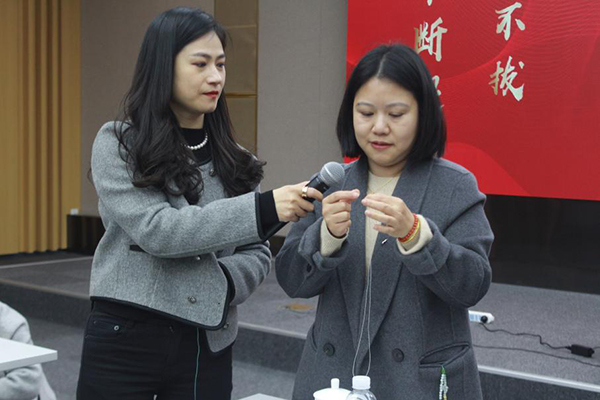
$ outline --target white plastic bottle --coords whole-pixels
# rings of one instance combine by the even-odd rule
[[[371,377],[367,376],[358,375],[353,377],[352,382],[352,390],[347,396],[346,400],[376,400],[376,398],[370,390],[370,378]]]

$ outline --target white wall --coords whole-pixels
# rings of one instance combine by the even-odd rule
[[[335,123],[345,84],[345,66],[347,11],[347,0],[259,0],[258,118],[258,156],[267,162],[263,190],[306,180],[328,161],[341,161],[341,156],[335,133]]]

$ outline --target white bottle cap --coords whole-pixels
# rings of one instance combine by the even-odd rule
[[[314,392],[313,396],[315,400],[345,400],[350,392],[348,389],[339,388],[340,383],[339,379],[335,378],[331,380],[331,387],[322,389]]]
[[[370,389],[370,377],[365,375],[364,376],[360,375],[358,375],[353,377],[352,381],[352,385],[353,389],[363,390],[368,389],[366,390]]]

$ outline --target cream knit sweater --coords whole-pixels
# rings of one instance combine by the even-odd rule
[[[400,176],[392,177],[378,177],[369,172],[369,179],[368,186],[369,190],[368,194],[372,194],[377,193],[391,196]],[[325,257],[330,256],[339,250],[348,236],[349,232],[343,238],[337,238],[332,235],[327,228],[327,227],[324,219],[321,225],[321,254]],[[399,241],[395,240],[399,251],[403,254],[407,255],[415,253],[423,248],[433,237],[431,230],[425,218],[417,214],[421,224],[421,231],[417,243],[409,249],[405,249]],[[370,266],[372,256],[375,246],[378,233],[373,227],[378,222],[370,218],[366,218],[365,229],[365,263],[367,270]]]

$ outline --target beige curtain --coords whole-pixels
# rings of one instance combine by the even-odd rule
[[[53,250],[66,248],[66,216],[72,208],[79,208],[80,194],[80,0],[0,0],[0,48],[3,59],[0,63],[0,179],[0,254]]]

